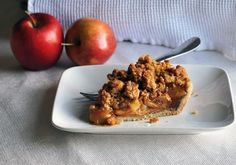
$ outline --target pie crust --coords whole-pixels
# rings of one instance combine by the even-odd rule
[[[157,62],[148,55],[144,55],[139,58],[136,64],[130,64],[127,70],[122,70],[114,69],[112,73],[107,75],[108,80],[99,91],[99,99],[97,103],[90,105],[89,110],[90,111],[89,118],[90,122],[97,125],[113,125],[121,123],[123,121],[131,121],[147,119],[164,116],[175,115],[179,114],[181,112],[188,101],[192,91],[192,83],[184,67],[179,65],[175,66],[169,63],[169,61]]]

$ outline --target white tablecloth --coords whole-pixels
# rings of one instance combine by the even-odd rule
[[[58,130],[52,126],[51,121],[52,108],[59,78],[64,70],[72,66],[72,64],[67,58],[64,52],[58,64],[47,70],[35,72],[24,70],[21,68],[12,55],[8,41],[0,41],[0,144],[0,164],[18,164],[16,165],[39,164],[61,165],[70,164],[172,164],[206,164],[219,165],[226,164],[230,165],[235,164],[236,156],[236,126],[235,124],[223,130],[209,133],[194,135],[102,135],[71,133]],[[203,52],[195,52],[173,60],[174,63],[208,64],[222,67],[228,71],[232,84],[233,93],[236,95],[236,63],[228,60],[218,53],[202,51]],[[119,43],[117,48],[112,58],[106,63],[126,63],[135,62],[138,56],[144,53],[148,53],[155,57],[169,49],[163,47],[126,43]]]

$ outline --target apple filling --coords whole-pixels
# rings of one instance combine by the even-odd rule
[[[123,70],[114,69],[112,73],[107,75],[109,81],[103,85],[102,89],[99,92],[99,99],[97,103],[89,106],[90,114],[90,122],[97,125],[114,125],[119,123],[123,120],[132,120],[149,119],[154,116],[151,115],[159,113],[158,117],[161,116],[177,114],[177,110],[182,100],[188,93],[189,86],[191,85],[190,80],[184,68],[179,65],[175,66],[171,65],[169,61],[157,62],[147,55],[139,58],[138,62],[135,64],[130,64],[127,71]],[[161,113],[167,110],[171,113]]]

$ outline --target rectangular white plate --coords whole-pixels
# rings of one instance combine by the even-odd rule
[[[122,124],[113,126],[98,126],[90,124],[88,120],[88,103],[84,102],[81,103],[78,99],[82,97],[78,92],[91,92],[98,91],[107,80],[106,75],[112,72],[113,68],[123,69],[127,69],[128,66],[114,65],[99,65],[95,66],[86,66],[74,67],[66,70],[63,74],[59,83],[57,93],[55,99],[52,116],[52,122],[55,127],[62,130],[74,132],[87,133],[126,134],[191,134],[222,129],[233,123],[234,119],[233,101],[231,91],[231,87],[227,73],[222,69],[210,66],[194,65],[183,65],[186,69],[193,83],[193,93],[188,103],[181,114],[175,116],[161,117],[159,122],[150,124],[146,121],[128,122],[123,122]],[[197,113],[194,115],[191,113],[193,112]]]

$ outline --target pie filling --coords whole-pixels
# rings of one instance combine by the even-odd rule
[[[90,113],[89,119],[91,123],[98,125],[112,125],[119,124],[124,119],[143,119],[152,114],[158,113],[166,110],[171,111],[176,111],[183,97],[187,95],[190,80],[185,69],[179,65],[175,66],[171,65],[169,61],[157,62],[146,54],[145,56],[141,56],[136,64],[130,64],[127,70],[122,70],[114,69],[112,73],[107,75],[108,79],[108,82],[104,84],[102,88],[99,92],[99,99],[97,103],[90,105],[89,109]]]

